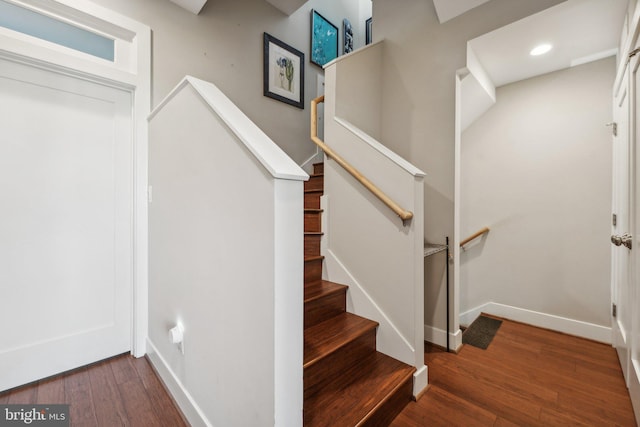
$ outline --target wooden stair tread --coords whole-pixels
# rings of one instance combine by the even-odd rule
[[[304,332],[304,369],[316,363],[329,354],[346,345],[375,328],[379,325],[377,322],[349,313],[345,312],[305,329]]]
[[[322,173],[314,173],[316,174],[311,174],[309,178],[304,184],[303,188],[306,190],[321,190],[323,189],[324,181],[324,174]]]
[[[328,281],[322,280],[323,281],[306,284],[304,288],[304,302],[307,303],[329,295],[342,292],[346,292],[348,286]]]
[[[323,257],[320,252],[323,210],[321,206],[324,184],[324,163],[316,163],[308,181],[304,185],[304,329],[304,427],[323,426],[387,426],[412,398],[415,368],[376,351],[377,322],[346,312],[346,293],[349,286],[322,280]]]
[[[334,386],[329,385],[320,392],[305,400],[304,415],[304,427],[331,425],[338,426],[349,426],[378,425],[373,419],[375,411],[392,399],[397,398],[396,393],[400,387],[409,387],[415,368],[376,351],[373,356],[364,360],[357,368],[361,375],[355,374],[349,382]],[[406,401],[408,404],[409,396]]]

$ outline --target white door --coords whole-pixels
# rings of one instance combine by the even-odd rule
[[[635,55],[630,62],[630,68],[632,75],[630,92],[633,105],[631,120],[635,133],[630,143],[632,155],[630,182],[632,186],[631,208],[633,224],[632,228],[633,238],[633,264],[632,273],[629,283],[629,296],[628,307],[632,308],[630,330],[630,360],[627,382],[637,421],[640,420],[640,287],[639,283],[640,275],[640,256],[638,234],[638,229],[640,222],[640,210],[638,206],[640,199],[640,175],[637,170],[640,163],[640,152],[637,148],[636,144],[640,137],[640,97],[639,93],[640,87],[640,76],[638,72],[640,68],[640,56]]]
[[[612,247],[612,302],[615,307],[615,316],[612,315],[613,344],[617,350],[625,380],[628,381],[628,373],[630,361],[631,305],[630,297],[631,261],[631,250],[621,243],[621,239],[631,231],[630,198],[631,147],[629,129],[630,93],[628,67],[619,90],[615,93],[613,115],[615,127],[613,143],[613,214],[616,219],[612,223],[612,243],[618,239]]]
[[[48,70],[0,59],[0,330],[0,391],[131,350],[133,172],[132,121],[132,100],[129,92]]]

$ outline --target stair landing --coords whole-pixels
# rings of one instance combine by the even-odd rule
[[[318,393],[305,400],[304,421],[304,426],[382,426],[390,424],[412,398],[413,376],[414,368],[378,352],[374,352],[371,357],[365,359],[351,371],[343,372],[341,380],[327,387],[322,393]]]

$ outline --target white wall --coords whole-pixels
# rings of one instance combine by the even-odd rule
[[[466,65],[466,41],[561,2],[561,0],[493,0],[440,25],[432,1],[420,0],[373,0],[373,41],[385,39],[383,79],[383,143],[421,169],[426,172],[424,204],[425,218],[425,240],[435,243],[444,243],[445,236],[453,237],[454,209],[454,150],[455,72]],[[425,260],[425,323],[444,331],[446,323],[445,272],[442,257],[435,256]],[[451,309],[451,325],[457,324],[457,313]]]
[[[611,133],[605,124],[611,121],[612,86],[615,76],[615,59],[610,58],[497,88],[497,103],[463,133],[461,155],[461,235],[469,235],[483,226],[490,226],[490,233],[461,253],[461,282],[460,307],[461,313],[491,302],[604,326],[610,326],[610,265]]]
[[[356,48],[364,45],[364,22],[360,18],[364,11],[371,10],[371,0],[310,0],[291,16],[287,16],[264,0],[209,0],[199,15],[194,15],[166,0],[99,0],[99,4],[150,25],[153,32],[153,91],[154,105],[161,101],[178,82],[187,74],[215,83],[237,105],[272,139],[300,165],[315,152],[315,147],[309,139],[309,103],[316,95],[316,77],[324,71],[309,62],[310,34],[310,11],[313,7],[340,29],[340,54],[342,50],[342,20],[347,17],[354,27],[354,44]],[[300,109],[263,96],[263,31],[305,53],[305,110]]]
[[[351,56],[335,62],[337,78],[335,92],[336,116],[348,121],[373,138],[379,140],[381,136],[382,87],[381,78],[383,44],[368,45]],[[352,58],[357,55],[357,59]]]

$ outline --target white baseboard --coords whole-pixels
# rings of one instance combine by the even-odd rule
[[[612,342],[612,328],[558,316],[492,302],[490,302],[465,312],[460,315],[460,324],[464,326],[470,325],[482,312],[535,326],[552,330],[609,344]]]
[[[423,365],[414,373],[413,378],[413,396],[416,397],[420,396],[424,391],[428,384],[428,370],[427,366]]]
[[[640,366],[637,366],[638,361],[633,360],[630,366],[629,379],[629,384],[628,388],[636,420],[640,420],[640,382],[638,377],[637,372],[640,372]]]
[[[444,348],[446,348],[447,342],[447,335],[446,331],[438,328],[433,327],[428,325],[424,325],[424,340]],[[458,351],[462,345],[462,332],[459,328],[456,332],[449,331],[449,344],[450,350],[454,351]]]
[[[156,371],[189,423],[193,427],[213,427],[193,398],[157,350],[151,341],[147,338],[147,355]]]
[[[316,163],[320,163],[324,161],[324,157],[323,154],[324,154],[320,149],[316,148],[316,153],[310,157],[305,161],[304,161],[300,167],[304,170],[309,174],[311,174],[313,170],[313,164]]]

